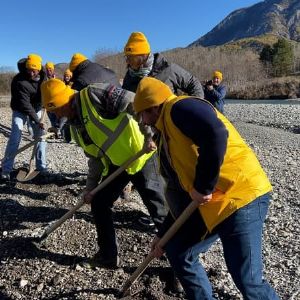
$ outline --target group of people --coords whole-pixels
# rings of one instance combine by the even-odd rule
[[[88,158],[88,172],[86,186],[83,196],[86,203],[90,203],[96,227],[99,250],[94,256],[84,262],[84,266],[114,268],[120,265],[117,236],[114,228],[112,207],[130,180],[141,196],[157,229],[150,249],[157,258],[165,253],[176,276],[182,285],[188,299],[214,299],[211,284],[198,256],[208,250],[217,239],[221,240],[226,264],[234,282],[245,299],[279,299],[274,290],[263,277],[262,240],[263,226],[270,200],[271,185],[256,156],[224,114],[224,101],[226,89],[222,82],[223,76],[220,71],[215,71],[210,82],[203,87],[198,79],[180,66],[170,62],[160,53],[152,53],[149,42],[142,32],[132,32],[124,48],[127,71],[121,86],[115,72],[91,61],[78,52],[72,56],[69,67],[73,74],[71,86],[56,78],[34,80],[33,74],[40,74],[41,60],[37,66],[33,65],[31,55],[26,60],[27,75],[26,80],[31,84],[38,82],[34,97],[27,99],[31,106],[27,113],[37,128],[45,128],[38,118],[41,108],[40,100],[35,106],[34,98],[42,99],[42,106],[59,119],[67,118],[72,138],[84,151]],[[159,240],[170,227],[191,201],[196,201],[199,207],[183,225],[162,250],[159,246]],[[143,154],[139,157],[111,182],[94,196],[91,192],[99,183],[143,149]],[[20,104],[13,106],[13,121],[20,113]],[[11,170],[2,163],[2,177]],[[16,102],[23,95],[12,95]],[[178,96],[179,90],[185,95]],[[22,111],[23,116],[28,111]],[[23,118],[19,124],[24,124]]]

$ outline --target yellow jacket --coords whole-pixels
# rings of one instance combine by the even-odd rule
[[[245,142],[234,127],[224,115],[216,111],[218,117],[224,124],[228,132],[227,149],[220,170],[219,178],[215,187],[212,200],[206,204],[199,206],[200,212],[209,231],[210,231],[238,209],[248,204],[258,197],[272,190],[271,184],[257,159],[255,154]],[[177,174],[182,187],[185,191],[190,192],[193,187],[195,176],[195,168],[198,158],[197,145],[193,144],[193,141],[182,133],[174,124],[171,118],[170,114],[173,104],[188,97],[184,96],[180,97],[175,97],[164,103],[161,114],[155,126],[162,132],[162,139],[165,143],[171,165]]]

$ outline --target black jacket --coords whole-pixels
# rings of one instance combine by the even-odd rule
[[[26,63],[26,59],[21,59],[18,63],[18,67],[20,72],[16,75],[14,77],[11,84],[11,109],[23,113],[27,115],[34,121],[39,124],[39,118],[36,112],[40,110],[42,106],[41,101],[41,97],[40,86],[44,78],[44,73],[42,70],[40,73],[41,79],[37,82],[36,82],[28,78],[25,67]]]
[[[195,96],[197,97],[204,98],[204,94],[202,86],[199,80],[194,76],[184,69],[178,65],[174,63],[169,63],[163,55],[155,52],[154,57],[154,63],[151,71],[148,77],[153,77],[160,80],[166,84],[170,87],[174,94],[178,95],[179,90],[191,96]],[[123,83],[123,88],[133,92],[136,92],[137,87],[142,77],[134,77],[130,75],[129,71],[127,71]]]
[[[99,64],[92,62],[89,60],[85,60],[77,66],[73,73],[72,81],[73,81],[72,89],[79,91],[86,87],[90,84],[95,83],[110,83],[117,86],[120,86],[119,80],[117,78],[115,72]]]

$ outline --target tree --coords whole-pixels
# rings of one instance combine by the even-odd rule
[[[291,43],[286,40],[287,39],[280,38],[277,43],[276,42],[273,46],[273,53],[272,64],[275,76],[281,76],[288,75],[292,73],[294,58],[293,49]]]

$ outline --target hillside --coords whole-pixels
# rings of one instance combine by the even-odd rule
[[[197,46],[212,46],[221,45],[241,39],[251,37],[259,36],[268,34],[293,40],[300,42],[300,0],[266,0],[247,8],[238,9],[231,13],[221,22],[209,32],[189,45],[188,47]]]

